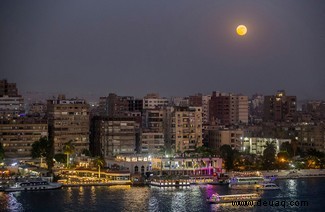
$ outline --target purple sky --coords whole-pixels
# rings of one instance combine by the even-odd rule
[[[299,99],[325,99],[325,0],[319,0],[198,0],[125,0],[121,1],[97,0],[28,1],[2,0],[0,4],[0,78],[5,78],[12,82],[17,82],[20,92],[39,91],[47,93],[60,92],[75,96],[102,96],[112,92],[122,95],[134,95],[140,97],[150,92],[157,92],[164,96],[184,96],[199,92],[209,94],[214,90],[246,94],[260,93],[270,95],[281,89],[285,89],[288,95],[297,95]],[[238,24],[245,24],[248,28],[248,34],[243,37],[236,36],[235,31]]]

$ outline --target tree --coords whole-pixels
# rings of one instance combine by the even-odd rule
[[[287,169],[289,164],[289,157],[290,159],[288,152],[284,151],[280,152],[277,155],[278,169]]]
[[[203,146],[199,146],[201,147],[197,147],[195,150],[195,152],[199,154],[201,158],[202,157],[209,157],[216,154],[216,151],[207,147]]]
[[[40,166],[42,166],[42,160],[45,156],[46,157],[48,141],[46,137],[42,137],[37,141],[35,141],[32,145],[31,154],[33,159],[38,158],[42,159],[41,160]]]
[[[229,170],[233,169],[234,165],[234,153],[235,153],[232,149],[230,145],[225,145],[227,144],[220,146],[220,151],[222,159],[225,160],[225,167],[228,172]]]
[[[45,157],[46,153],[46,144],[47,146],[46,141],[47,141],[46,138],[43,137],[41,138],[37,141],[36,141],[32,144],[31,155],[33,159],[41,157]]]
[[[65,144],[63,148],[64,154],[66,154],[67,158],[66,160],[67,164],[68,165],[66,165],[68,169],[69,165],[69,155],[73,154],[75,150],[75,147],[73,143],[72,144],[72,140],[71,140]]]
[[[102,168],[104,167],[105,163],[105,161],[103,157],[99,156],[95,158],[94,157],[93,162],[94,166],[98,167],[98,166]]]
[[[318,149],[312,148],[310,149],[308,149],[307,154],[309,156],[314,156],[318,158],[319,158],[319,159],[324,157],[324,153],[317,150]]]
[[[5,156],[5,152],[3,146],[3,145],[0,141],[0,161],[2,161],[3,160]]]
[[[93,161],[94,164],[97,168],[98,166],[98,178],[100,178],[100,169],[104,167],[105,163],[105,161],[103,157],[96,157]]]
[[[265,148],[263,152],[263,163],[264,169],[270,170],[268,169],[273,168],[273,166],[275,162],[276,149],[273,143],[269,142],[267,142]]]
[[[42,158],[45,157],[48,169],[51,173],[54,164],[53,160],[54,156],[54,150],[53,141],[47,139],[49,138],[45,137],[42,137],[38,140],[40,141],[35,141],[32,145],[31,154],[32,158],[41,158],[41,162],[42,160]]]
[[[281,144],[280,149],[281,152],[287,152],[289,157],[293,157],[294,155],[294,150],[292,146],[293,145],[288,142],[285,142]]]

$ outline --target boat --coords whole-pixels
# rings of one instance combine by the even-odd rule
[[[152,179],[149,183],[150,186],[165,187],[175,187],[190,186],[190,181],[186,179]]]
[[[231,203],[237,201],[257,201],[261,199],[260,195],[256,193],[241,194],[227,195],[219,195],[217,192],[210,197],[207,198],[207,202],[211,204],[212,204]]]
[[[220,180],[216,181],[210,182],[207,184],[214,185],[227,185],[230,183],[227,181],[223,180]]]
[[[274,183],[263,183],[265,184],[261,184],[257,186],[257,190],[279,190],[280,188],[279,186]]]
[[[229,183],[233,185],[236,184],[256,184],[265,182],[269,182],[272,180],[265,178],[264,178],[261,176],[256,176],[254,177],[234,177],[229,180]]]
[[[60,183],[54,183],[43,180],[29,180],[21,182],[16,182],[14,185],[7,187],[6,186],[3,190],[6,192],[25,191],[32,191],[43,190],[47,190],[58,189],[62,187],[62,184]]]

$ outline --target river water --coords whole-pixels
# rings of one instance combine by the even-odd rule
[[[308,179],[297,179],[277,180],[276,182],[281,188],[281,190],[271,191],[265,191],[261,193],[262,199],[258,206],[241,206],[206,204],[206,198],[216,192],[220,194],[224,194],[247,193],[247,191],[231,190],[227,186],[209,185],[198,185],[182,188],[165,188],[120,186],[84,187],[67,187],[59,190],[43,191],[21,192],[8,193],[0,192],[0,211],[43,211],[47,212],[56,211],[110,211],[114,212],[123,211],[173,211],[177,212],[198,211],[325,211],[325,178],[310,178]]]

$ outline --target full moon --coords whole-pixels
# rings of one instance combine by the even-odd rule
[[[244,25],[239,25],[236,29],[237,34],[241,36],[244,36],[247,32],[247,27]]]

